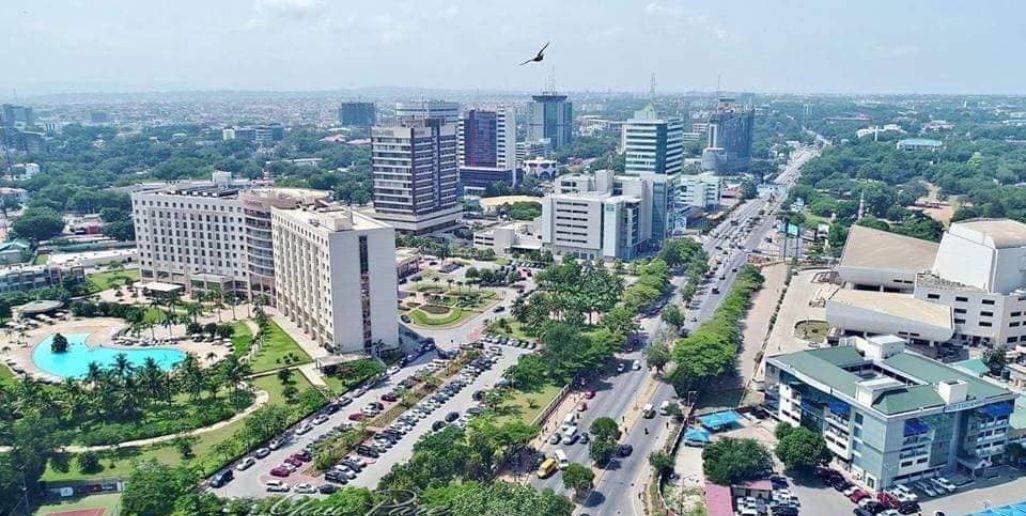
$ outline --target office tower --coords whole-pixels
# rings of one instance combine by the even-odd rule
[[[457,201],[458,193],[457,141],[455,124],[438,118],[405,117],[393,125],[373,127],[372,132],[372,169],[374,184],[374,218],[387,222],[401,232],[419,234],[450,228],[456,224],[461,211]]]
[[[539,141],[545,139],[549,140],[551,149],[557,149],[570,143],[573,139],[573,109],[572,102],[567,101],[567,96],[558,94],[552,90],[541,94],[532,96],[533,102],[528,104],[527,123],[527,141]]]
[[[400,102],[396,103],[395,112],[395,116],[399,121],[410,118],[424,119],[429,118],[442,120],[447,123],[451,123],[455,124],[460,118],[460,105],[455,102],[436,100],[419,100],[421,101]]]
[[[708,123],[707,148],[703,153],[703,167],[707,170],[731,174],[747,171],[751,163],[754,122],[754,110],[737,106],[731,98],[721,98],[717,107],[710,117]]]
[[[338,110],[338,116],[339,124],[346,127],[370,127],[376,124],[376,108],[374,102],[342,102]]]
[[[274,275],[278,311],[330,351],[336,353],[364,352],[376,355],[383,348],[395,348],[398,344],[396,252],[394,230],[387,225],[346,208],[336,207],[306,210],[272,208],[271,220],[274,256],[288,259],[277,259]]]
[[[101,110],[92,110],[89,114],[89,120],[91,124],[107,124],[112,121],[109,112]]]
[[[285,133],[284,127],[280,124],[272,124],[268,125],[257,125],[227,128],[222,130],[222,140],[238,139],[260,144],[270,144],[284,139]]]
[[[0,108],[0,123],[7,127],[15,127],[22,128],[34,125],[35,121],[33,110],[31,107],[8,104],[3,104]]]
[[[629,175],[638,175],[645,173],[672,175],[680,173],[683,168],[684,143],[683,136],[683,123],[680,119],[673,117],[660,118],[651,104],[645,108],[636,112],[633,118],[625,122],[622,128],[621,148],[625,158],[625,173]]]
[[[515,112],[510,108],[501,107],[494,110],[480,110],[474,109],[466,112],[457,125],[457,156],[460,169],[460,183],[465,193],[479,194],[490,185],[502,182],[514,187],[518,182],[516,171],[516,135]]]

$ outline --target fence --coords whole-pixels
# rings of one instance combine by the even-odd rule
[[[550,416],[569,393],[571,384],[566,384],[549,403],[531,422],[532,425],[538,425]]]

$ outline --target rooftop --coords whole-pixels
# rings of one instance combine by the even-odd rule
[[[392,227],[385,223],[351,209],[337,205],[332,207],[313,210],[307,209],[282,209],[274,208],[273,212],[279,216],[291,219],[296,222],[309,225],[315,228],[319,228],[329,233],[343,231],[380,229]]]
[[[1026,247],[1026,224],[1010,219],[984,219],[980,218],[957,222],[952,225],[951,232],[964,237],[971,236],[965,230],[975,232],[982,243],[996,249]]]
[[[841,266],[848,267],[888,269],[915,272],[930,270],[933,264],[939,247],[937,243],[853,224],[847,238],[841,258]]]
[[[842,345],[804,351],[771,357],[771,361],[776,365],[804,376],[850,398],[856,398],[857,385],[876,382],[882,384],[893,378],[894,387],[888,388],[883,385],[871,407],[884,415],[894,415],[946,405],[935,387],[940,383],[959,379],[968,385],[968,399],[984,402],[1006,400],[1012,393],[1006,389],[974,375],[910,351],[903,350],[880,360],[873,361],[861,354],[855,346]],[[858,367],[874,363],[876,367],[871,370]]]
[[[911,320],[950,330],[954,330],[951,312],[951,307],[916,298],[910,294],[890,293],[849,289],[839,289],[829,300],[834,302],[903,319]]]

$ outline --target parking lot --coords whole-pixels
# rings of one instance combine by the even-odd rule
[[[234,479],[219,487],[210,487],[211,491],[225,497],[266,497],[270,487],[269,481],[277,481],[288,485],[290,489],[305,483],[303,491],[308,492],[327,483],[323,475],[315,475],[309,459],[299,460],[304,450],[311,452],[316,444],[355,425],[353,419],[363,419],[358,414],[369,414],[369,404],[380,404],[385,411],[397,402],[382,401],[382,396],[394,391],[399,384],[416,375],[431,370],[435,354],[422,355],[413,365],[401,369],[369,389],[354,392],[352,396],[339,398],[343,406],[333,413],[323,411],[300,422],[279,438],[273,449],[269,446],[259,452],[249,455],[252,465],[240,470],[237,463],[231,465]],[[454,385],[446,399],[430,400],[430,396],[402,414],[406,416],[416,409],[426,414],[410,421],[394,441],[387,444],[381,439],[377,457],[349,454],[357,466],[350,465],[340,470],[339,484],[373,488],[394,465],[409,459],[414,443],[422,436],[432,430],[432,425],[452,413],[457,413],[454,423],[474,404],[473,392],[493,387],[501,378],[502,372],[515,363],[518,356],[531,350],[510,346],[502,346],[502,355],[497,355],[491,367],[471,374],[467,367],[442,386]],[[279,477],[270,473],[277,468],[287,468],[288,472],[278,470]],[[375,445],[374,440],[365,440],[364,445]]]

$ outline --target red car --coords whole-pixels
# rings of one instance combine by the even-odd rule
[[[589,400],[594,398],[596,393],[592,390],[586,390],[584,393],[584,398]]]
[[[365,419],[366,419],[366,415],[362,414],[363,413],[356,412],[356,413],[349,414],[348,419],[354,421],[361,421]]]
[[[308,462],[312,460],[312,456],[309,452],[305,450],[301,450],[301,451],[294,454],[291,456],[303,462]]]
[[[291,472],[289,469],[281,466],[271,469],[270,473],[272,476],[285,478],[289,476]]]
[[[383,401],[389,402],[393,402],[397,401],[398,397],[395,393],[393,393],[389,392],[381,395],[380,399]]]
[[[857,503],[862,500],[871,496],[865,492],[861,490],[857,490],[851,494],[849,498],[853,503]]]
[[[284,462],[293,466],[297,468],[301,467],[303,465],[303,461],[299,459],[294,456],[290,456],[285,459]]]
[[[898,509],[900,505],[900,501],[892,495],[886,492],[881,492],[877,494],[877,500],[881,503],[886,507],[890,509]]]

